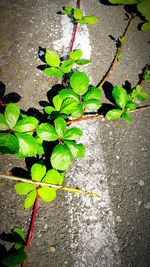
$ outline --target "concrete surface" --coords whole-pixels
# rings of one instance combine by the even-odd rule
[[[65,193],[60,193],[57,199],[52,204],[44,204],[41,200],[39,207],[34,238],[29,251],[27,266],[32,267],[130,267],[150,267],[150,208],[149,185],[150,166],[149,162],[150,126],[149,120],[150,116],[149,109],[141,112],[132,114],[133,124],[128,126],[122,119],[116,122],[109,122],[104,120],[95,120],[75,124],[85,131],[82,140],[86,147],[86,155],[84,159],[76,160],[67,175],[65,184],[95,192],[101,195],[102,199],[98,200],[85,196],[73,195]],[[46,77],[36,68],[40,63],[37,53],[39,46],[55,49],[64,56],[68,50],[71,36],[72,26],[66,18],[56,14],[63,5],[74,5],[74,1],[30,0],[1,0],[0,4],[1,8],[1,80],[6,84],[6,93],[16,92],[21,95],[20,105],[25,111],[30,107],[41,109],[38,101],[47,100],[46,94],[54,84],[59,83],[59,79]],[[96,15],[102,20],[98,25],[79,27],[75,48],[80,47],[84,50],[84,55],[91,58],[93,63],[83,69],[88,73],[94,85],[98,83],[108,68],[115,52],[115,44],[107,35],[111,35],[116,38],[121,35],[127,22],[125,18],[125,12],[122,6],[107,6],[102,4],[97,0],[82,0],[81,7],[86,14]],[[114,84],[121,85],[127,80],[134,86],[138,80],[138,75],[149,60],[149,34],[137,31],[138,17],[127,35],[127,42],[124,48],[123,59],[116,66],[109,80]],[[23,210],[23,198],[15,194],[12,183],[6,183],[4,187],[0,187],[1,201],[0,213],[1,215],[0,232],[4,231],[8,232],[14,225],[21,226],[27,231],[30,221],[31,210]],[[1,172],[6,172],[15,167],[25,167],[24,162],[12,156],[5,156],[0,158]],[[52,246],[56,248],[55,252],[50,251]],[[144,88],[150,91],[146,83]]]

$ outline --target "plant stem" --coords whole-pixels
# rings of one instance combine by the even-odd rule
[[[117,50],[113,60],[111,63],[109,68],[106,73],[102,79],[98,84],[97,87],[101,88],[112,72],[112,70],[113,70],[118,58],[118,56],[122,49],[122,45],[120,44],[117,48]],[[126,27],[122,36],[121,37],[121,38],[126,36],[127,33],[130,27],[133,22],[134,18],[134,15],[132,14],[130,19]]]
[[[29,247],[32,241],[33,237],[34,230],[35,226],[35,222],[37,214],[38,204],[38,193],[36,193],[36,198],[34,203],[32,215],[31,220],[29,231],[26,243],[26,255],[27,257]],[[26,262],[25,260],[22,264],[22,267],[26,267]]]
[[[67,121],[67,125],[80,121],[88,120],[96,118],[103,118],[104,116],[100,114],[97,114],[95,115],[82,117],[75,119]],[[139,107],[136,109],[128,112],[130,113],[137,112],[148,109],[149,107],[150,109],[150,105],[144,105],[146,106]]]
[[[89,192],[79,189],[69,187],[65,186],[52,184],[43,182],[39,182],[34,180],[31,180],[26,178],[22,178],[10,175],[0,174],[0,178],[2,178],[12,180],[24,182],[34,184],[38,186],[48,186],[52,188],[54,188],[58,190],[70,192],[74,193],[85,194],[91,196],[100,198],[101,197],[97,195],[97,194]]]

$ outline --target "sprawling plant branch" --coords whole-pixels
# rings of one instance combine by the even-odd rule
[[[122,44],[118,43],[117,46],[118,44],[117,50],[112,62],[111,63],[109,68],[104,76],[100,82],[98,83],[97,87],[102,88],[103,85],[108,78],[112,72],[116,63],[118,59],[118,57],[121,52],[122,48]],[[134,18],[134,15],[132,14],[130,19],[126,27],[122,36],[121,37],[121,38],[125,38],[130,27],[133,22]]]
[[[95,193],[88,192],[83,190],[69,187],[65,186],[52,184],[43,182],[39,182],[39,181],[32,180],[25,178],[18,177],[10,175],[0,174],[0,178],[2,178],[16,181],[20,181],[22,182],[34,184],[38,186],[47,186],[58,190],[65,191],[72,193],[76,193],[88,195],[93,197],[97,197],[100,198],[100,196]]]
[[[99,118],[101,119],[105,117],[101,114],[95,114],[97,115],[86,116],[70,120],[67,121],[67,123],[68,125],[79,121],[90,120],[95,118]],[[128,112],[130,113],[132,113],[135,112],[133,113],[148,109],[150,108],[150,105],[144,105],[146,106],[138,107],[137,109],[130,111]]]

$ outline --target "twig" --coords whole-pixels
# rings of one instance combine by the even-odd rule
[[[88,120],[96,118],[101,118],[105,117],[101,114],[96,114],[98,115],[88,116],[82,117],[75,119],[67,121],[67,125],[80,121]],[[128,112],[130,113],[137,112],[148,109],[149,107],[150,109],[150,105],[144,105],[146,106],[139,107],[136,109]]]
[[[40,182],[38,181],[32,180],[25,178],[18,177],[10,175],[0,174],[0,178],[8,179],[11,180],[24,182],[34,184],[40,186],[48,186],[52,188],[54,188],[58,190],[70,192],[74,193],[85,194],[93,197],[97,197],[99,198],[101,197],[97,195],[97,194],[81,190],[82,189],[78,189],[65,186],[52,184],[44,182]]]
[[[34,230],[35,226],[35,222],[37,214],[38,204],[38,193],[36,193],[36,198],[34,203],[32,215],[31,220],[29,231],[26,243],[26,251],[25,249],[26,253],[26,257],[27,256],[29,247],[32,241],[33,237]],[[26,267],[26,260],[22,263],[22,267]]]
[[[122,45],[120,44],[117,48],[116,54],[115,55],[113,61],[112,61],[110,66],[106,73],[102,79],[98,84],[97,87],[101,88],[112,72],[112,70],[113,70],[118,58],[118,56],[120,53],[122,49]],[[126,36],[127,33],[132,23],[133,23],[134,17],[132,14],[131,17],[127,25],[123,34],[121,38]]]

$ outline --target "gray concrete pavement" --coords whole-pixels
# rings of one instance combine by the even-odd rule
[[[115,122],[110,122],[103,120],[94,120],[75,124],[83,129],[84,135],[81,141],[85,144],[86,150],[85,158],[76,160],[67,175],[65,183],[70,186],[75,186],[100,194],[102,199],[98,200],[84,196],[73,195],[65,193],[60,193],[57,199],[51,204],[40,203],[37,219],[34,239],[29,251],[28,262],[28,267],[66,267],[146,267],[150,266],[150,233],[149,229],[150,219],[149,177],[150,171],[149,156],[150,133],[149,110],[132,114],[133,125],[128,125],[122,120]],[[1,68],[1,80],[6,84],[6,93],[16,92],[21,95],[20,105],[25,111],[30,107],[40,108],[39,100],[47,100],[46,93],[55,84],[59,79],[46,77],[35,68],[40,64],[37,53],[39,46],[52,48],[65,55],[68,50],[72,29],[68,19],[56,14],[64,4],[73,5],[74,1],[46,0],[30,1],[26,0],[8,1],[1,0],[1,49],[2,53]],[[125,12],[122,6],[115,7],[102,5],[99,0],[81,0],[81,7],[85,13],[98,16],[102,21],[97,25],[80,27],[74,47],[84,49],[84,55],[91,58],[93,63],[83,69],[88,72],[92,83],[96,85],[107,70],[115,52],[115,45],[108,35],[112,35],[116,38],[121,35],[126,25]],[[149,59],[149,33],[144,33],[137,30],[138,19],[137,17],[127,37],[127,42],[123,51],[123,59],[118,63],[109,80],[113,84],[121,85],[127,80],[134,86],[137,82],[139,74]],[[23,210],[23,198],[15,194],[12,188],[12,183],[8,183],[0,188],[1,200],[0,212],[1,216],[0,231],[8,231],[15,225],[20,225],[27,231],[29,225],[31,210]],[[7,172],[13,167],[24,167],[24,162],[12,156],[5,156],[0,158],[1,172]],[[144,84],[144,88],[150,92],[148,84]],[[51,246],[56,248],[55,252],[51,253]]]

